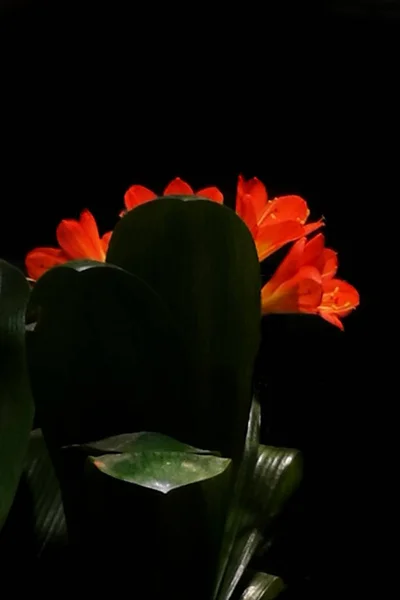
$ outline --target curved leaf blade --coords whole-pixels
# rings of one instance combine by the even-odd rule
[[[95,467],[104,473],[112,477],[166,494],[178,488],[210,479],[222,474],[231,464],[231,460],[213,456],[192,454],[194,453],[156,451],[150,451],[116,455],[110,454],[91,459]]]
[[[37,429],[32,432],[30,437],[27,454],[25,459],[24,476],[31,492],[31,497],[33,502],[35,535],[37,541],[38,557],[42,554],[48,546],[65,546],[67,542],[67,532],[66,523],[60,488],[41,430]]]
[[[128,212],[115,227],[107,255],[107,262],[115,264],[145,280],[162,298],[170,310],[178,326],[185,348],[185,370],[188,385],[187,396],[191,402],[192,416],[181,420],[181,428],[173,437],[187,440],[195,446],[218,449],[222,455],[239,460],[242,454],[251,402],[253,368],[260,337],[260,269],[254,242],[246,225],[231,209],[208,200],[187,198],[168,197],[150,201]]]
[[[130,433],[114,436],[101,440],[79,445],[72,445],[66,448],[78,448],[84,451],[88,454],[92,454],[95,452],[99,454],[112,453],[124,453],[154,451],[179,452],[189,452],[199,454],[219,454],[212,451],[202,450],[181,442],[162,434],[153,432],[139,432],[137,433]]]
[[[10,512],[3,531],[4,535],[1,540],[0,544],[3,555],[13,552],[20,557],[26,553],[28,560],[38,558],[66,547],[68,539],[66,523],[60,488],[41,430],[37,429],[31,432],[20,483],[13,506]]]
[[[259,514],[259,518],[257,522],[259,528],[264,530],[275,517],[280,513],[284,506],[301,482],[303,470],[303,462],[301,453],[298,450],[268,446],[261,444],[259,447],[258,458],[253,481],[254,481],[253,493],[250,498],[252,509],[255,514]]]
[[[283,581],[278,577],[265,573],[259,572],[254,574],[253,574],[244,591],[238,596],[238,600],[273,600],[279,596],[285,587]]]
[[[188,401],[181,390],[181,373],[182,353],[174,324],[166,307],[157,295],[145,282],[115,266],[88,261],[77,261],[54,268],[39,279],[32,293],[31,305],[35,307],[39,317],[34,331],[29,334],[29,364],[36,407],[46,440],[53,448],[95,440],[114,435],[129,428],[140,430],[160,431],[166,434],[174,434],[174,423],[179,421],[180,413],[189,411]],[[110,412],[111,398],[114,408]]]
[[[260,445],[258,449],[258,456],[248,493],[241,506],[241,516],[235,544],[218,598],[222,600],[229,600],[251,559],[262,542],[267,529],[271,522],[279,513],[288,499],[299,485],[302,475],[302,456],[297,450]]]
[[[256,465],[258,454],[260,432],[261,416],[261,410],[260,405],[257,399],[253,398],[249,419],[243,455],[238,470],[231,502],[228,510],[228,514],[225,526],[221,550],[220,566],[218,572],[218,577],[215,588],[214,597],[218,596],[218,591],[230,561],[235,544],[242,517],[242,507],[252,482],[253,475]]]
[[[13,501],[18,485],[33,419],[33,402],[31,394],[25,354],[25,316],[30,290],[29,285],[24,276],[19,270],[0,259],[0,531],[4,523]]]

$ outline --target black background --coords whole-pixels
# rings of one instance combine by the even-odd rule
[[[292,598],[315,592],[322,599],[331,588],[357,590],[373,562],[369,551],[374,522],[374,485],[377,463],[372,449],[377,442],[379,410],[367,397],[375,394],[378,358],[372,358],[372,340],[382,328],[374,319],[374,295],[386,260],[382,235],[388,219],[388,205],[397,201],[389,178],[399,160],[395,142],[398,122],[394,93],[399,30],[397,3],[348,3],[332,2],[316,8],[306,4],[272,3],[265,7],[211,8],[199,3],[182,7],[107,3],[97,6],[84,2],[4,2],[0,26],[1,72],[1,100],[0,255],[18,263],[33,246],[55,244],[55,227],[62,218],[76,217],[84,206],[93,211],[103,232],[113,227],[127,187],[138,182],[159,192],[176,175],[188,181],[195,188],[216,184],[232,202],[238,173],[264,180],[272,196],[291,192],[306,197],[314,218],[325,215],[327,243],[339,252],[340,276],[355,285],[361,293],[361,307],[345,321],[345,334],[319,320],[297,317],[279,317],[264,323],[265,339],[258,363],[264,382],[264,442],[298,447],[304,452],[306,469],[304,486],[288,511],[285,538],[262,567],[283,574],[293,585]]]

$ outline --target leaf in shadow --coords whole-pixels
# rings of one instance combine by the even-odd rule
[[[37,429],[31,432],[27,451],[25,457],[22,475],[13,506],[4,527],[0,541],[0,553],[3,559],[7,554],[9,559],[17,556],[20,563],[24,560],[30,561],[54,555],[67,546],[68,538],[65,518],[59,484],[54,471],[41,430]]]
[[[232,497],[225,526],[221,552],[220,562],[214,597],[217,597],[218,591],[230,562],[232,554],[234,550],[242,516],[242,506],[244,499],[247,495],[252,482],[253,475],[256,465],[258,453],[261,415],[260,405],[257,399],[253,398],[248,424],[245,445],[242,460],[239,467]]]
[[[33,403],[27,369],[25,345],[25,316],[30,290],[29,286],[22,272],[0,259],[0,532],[6,519],[14,498],[18,486],[33,419]]]
[[[258,457],[249,487],[240,509],[240,522],[235,544],[218,598],[222,600],[227,600],[232,597],[234,590],[253,556],[262,542],[269,526],[273,520],[279,513],[288,499],[298,486],[302,476],[302,459],[300,453],[296,450],[260,445],[258,449]]]
[[[200,447],[216,449],[238,463],[242,456],[250,407],[254,363],[260,340],[260,268],[253,239],[245,223],[229,208],[211,201],[199,199],[187,201],[187,197],[164,197],[141,205],[130,211],[116,224],[107,254],[107,262],[117,265],[147,282],[168,307],[177,326],[184,346],[184,365],[180,372],[187,377],[188,387],[185,399],[190,398],[190,418],[186,415],[179,420],[180,430],[163,432]]]

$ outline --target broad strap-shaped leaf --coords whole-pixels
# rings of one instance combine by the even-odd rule
[[[246,582],[244,590],[234,595],[235,600],[273,600],[279,596],[285,587],[283,581],[278,577],[266,573],[256,572],[257,573],[252,573]]]
[[[253,482],[253,476],[255,469],[258,455],[260,431],[261,414],[260,405],[257,399],[253,398],[252,406],[250,412],[243,456],[238,470],[231,501],[228,510],[228,514],[225,526],[221,550],[220,562],[214,597],[218,597],[218,591],[230,561],[232,553],[234,550],[239,528],[241,525],[243,506]]]
[[[115,455],[107,454],[91,459],[93,463],[101,472],[118,479],[155,490],[165,494],[180,487],[204,481],[222,474],[230,466],[231,460],[214,456],[174,451],[143,451]]]
[[[113,233],[106,259],[143,279],[162,297],[179,327],[185,349],[185,365],[181,372],[186,375],[187,397],[192,412],[180,419],[180,430],[173,435],[196,446],[219,450],[222,455],[239,460],[242,455],[251,401],[253,366],[259,343],[260,331],[260,268],[253,239],[245,224],[231,209],[207,200],[186,198],[168,197],[152,201],[133,209],[120,220]]]
[[[3,536],[0,541],[1,554],[17,557],[20,562],[24,559],[28,561],[50,554],[54,557],[55,553],[66,547],[68,539],[66,523],[60,488],[41,430],[37,429],[30,433],[28,448],[25,456],[24,465],[16,497],[3,531]]]
[[[79,448],[87,454],[105,454],[155,451],[189,453],[208,455],[219,455],[215,452],[206,450],[202,450],[181,442],[163,434],[152,432],[140,432],[134,433],[121,434],[97,441],[79,445],[78,444],[69,446],[69,448]]]
[[[33,419],[33,405],[26,362],[25,343],[25,315],[30,291],[29,286],[23,274],[17,269],[4,261],[0,259],[0,531],[4,523],[12,503],[19,481]]]
[[[302,475],[302,459],[300,453],[296,450],[259,445],[258,458],[248,490],[248,494],[243,499],[241,510],[241,517],[234,549],[231,554],[228,567],[218,596],[218,600],[229,600],[251,559],[262,542],[267,528],[271,522],[279,513],[288,499],[299,485]]]
[[[31,304],[38,314],[37,326],[29,336],[29,363],[36,406],[45,437],[52,448],[99,439],[117,434],[127,429],[158,431],[174,434],[174,422],[178,421],[181,413],[189,410],[187,399],[180,389],[182,355],[172,319],[167,309],[155,292],[143,281],[115,266],[87,261],[69,263],[52,269],[38,281],[32,294]]]

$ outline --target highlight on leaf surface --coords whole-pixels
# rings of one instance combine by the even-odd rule
[[[165,494],[177,488],[210,479],[222,474],[231,464],[231,460],[214,456],[180,452],[147,451],[118,454],[119,455],[110,454],[97,457],[91,459],[95,467],[105,474],[118,479],[155,490]]]
[[[180,442],[168,436],[152,432],[138,432],[140,433],[125,434],[87,444],[81,445],[82,449],[88,452],[95,450],[99,452],[107,452],[101,455],[89,457],[90,461],[99,471],[117,479],[143,486],[164,493],[180,487],[212,478],[224,472],[231,463],[230,459],[222,458],[211,453]]]
[[[251,573],[246,582],[244,590],[234,594],[234,600],[273,600],[278,597],[285,588],[283,581],[279,577],[265,573],[259,572],[255,573]]]

